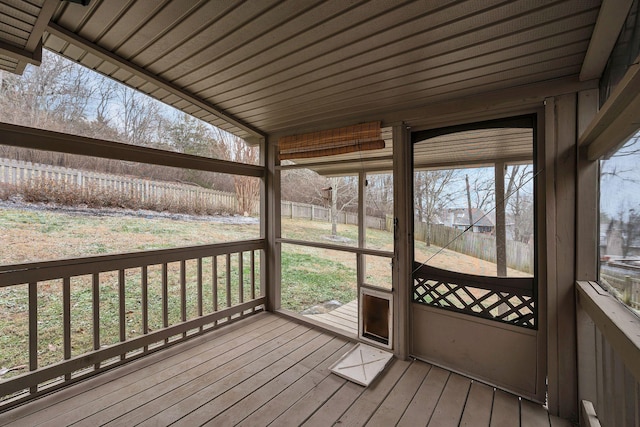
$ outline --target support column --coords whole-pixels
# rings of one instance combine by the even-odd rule
[[[412,151],[409,128],[402,123],[393,127],[394,193],[394,257],[393,270],[394,310],[396,314],[394,321],[394,350],[396,357],[402,360],[408,358],[410,347],[410,336],[409,332],[412,279],[413,251],[413,198]]]
[[[577,420],[577,383],[576,338],[575,258],[576,182],[576,106],[577,102],[576,93],[546,99],[545,121],[546,125],[545,151],[547,250],[548,360],[548,401],[550,412],[563,418]]]
[[[261,205],[261,238],[266,238],[265,255],[261,262],[261,272],[262,284],[266,286],[267,310],[272,311],[278,310],[281,305],[281,245],[275,241],[281,236],[280,216],[281,212],[280,195],[280,171],[275,167],[278,163],[277,155],[278,149],[276,142],[268,137],[261,151],[263,164],[266,165],[266,175],[262,182],[261,189],[261,197],[263,201]]]
[[[598,277],[598,246],[599,242],[598,195],[599,171],[598,161],[588,161],[586,147],[578,147],[577,154],[577,194],[576,229],[576,280],[583,281],[595,281]],[[579,305],[576,307],[578,358],[578,401],[587,400],[596,405],[598,401],[597,396],[596,331],[594,323]],[[584,90],[578,94],[578,137],[582,134],[598,111],[598,89]]]
[[[497,162],[494,167],[495,181],[496,207],[496,254],[497,276],[500,277],[507,277],[507,260],[506,237],[506,223],[505,204],[506,206],[505,193],[505,163],[501,162]]]

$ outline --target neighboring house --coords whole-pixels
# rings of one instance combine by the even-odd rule
[[[471,212],[473,224],[472,232],[476,233],[493,234],[495,229],[495,223],[492,217],[480,209],[472,208],[472,212]],[[444,223],[446,225],[461,230],[465,230],[470,227],[471,222],[469,218],[469,210],[464,208],[452,208],[447,210],[446,219]]]
[[[600,227],[600,257],[615,258],[624,257],[625,236],[623,231],[620,227],[618,221],[611,221],[613,222],[602,223]],[[640,238],[635,238],[630,244],[627,252],[626,257],[640,257]]]

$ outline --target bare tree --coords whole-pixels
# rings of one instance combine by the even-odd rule
[[[123,85],[117,85],[116,98],[119,103],[117,117],[120,129],[126,142],[131,144],[140,146],[153,145],[154,130],[158,129],[161,120],[160,113],[160,105],[154,100],[143,94]]]
[[[640,240],[640,205],[638,209],[630,208],[625,211],[622,208],[619,213],[618,221],[620,225],[620,233],[622,241],[622,253],[623,257],[629,256],[633,247],[638,244],[638,240]]]
[[[431,245],[430,235],[431,227],[435,220],[438,213],[443,211],[447,204],[451,203],[454,199],[457,192],[450,184],[457,179],[458,171],[451,169],[445,170],[438,170],[416,171],[414,175],[414,184],[415,206],[419,222],[426,222],[426,232],[425,241],[427,246]]]
[[[260,147],[256,145],[250,145],[241,138],[217,128],[212,128],[216,139],[222,143],[220,147],[220,153],[225,159],[241,163],[254,164],[259,163]],[[260,199],[260,180],[257,178],[238,175],[233,175],[233,181],[237,199],[239,212],[247,214],[254,212]]]
[[[331,211],[332,236],[337,236],[337,225],[339,213],[351,208],[357,206],[358,194],[358,178],[354,176],[345,176],[341,177],[333,177],[330,179],[331,183],[331,203],[330,207]]]
[[[507,209],[513,221],[513,236],[514,240],[527,243],[533,234],[533,182],[532,184],[533,171],[530,165],[512,165],[505,168],[507,169],[505,178],[508,180],[505,196],[505,201]]]

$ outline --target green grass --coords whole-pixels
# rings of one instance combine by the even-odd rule
[[[302,311],[317,304],[331,300],[336,300],[344,304],[353,300],[357,297],[356,284],[356,272],[354,268],[350,268],[341,263],[324,258],[316,254],[308,254],[282,251],[282,283],[281,296],[283,308],[297,312]]]

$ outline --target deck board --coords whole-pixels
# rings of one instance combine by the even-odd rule
[[[151,377],[136,384],[131,390],[123,389],[116,391],[112,394],[118,401],[114,403],[90,417],[86,418],[87,425],[96,425],[107,424],[111,422],[115,425],[132,425],[156,414],[158,407],[167,407],[180,396],[187,396],[198,391],[206,385],[239,370],[243,367],[243,363],[251,359],[250,350],[257,350],[267,352],[277,347],[277,341],[292,338],[307,330],[296,327],[292,328],[286,323],[281,326],[257,336],[241,337],[226,346],[216,347],[212,354],[206,352],[184,363],[172,367],[162,372],[163,381],[159,383]]]
[[[268,394],[267,400],[261,407],[250,414],[245,414],[246,418],[239,421],[238,426],[250,427],[258,425],[266,425],[272,422],[292,405],[292,402],[296,402],[313,388],[331,374],[329,367],[339,359],[339,358],[352,346],[342,339],[335,338],[322,349],[332,353],[327,358],[315,367],[311,369],[303,376],[280,392],[271,394],[272,389],[265,387],[261,389]]]
[[[345,330],[351,333],[357,334],[358,330],[358,301],[354,300],[326,313],[309,315],[305,315],[305,316],[331,326]]]
[[[410,402],[398,424],[400,426],[410,427],[420,425],[426,425],[432,415],[437,403],[441,396],[450,374],[448,371],[434,366],[430,370],[426,377],[423,381],[413,398]]]
[[[406,371],[402,377],[398,382],[393,394],[388,396],[386,400],[379,405],[370,421],[370,425],[375,426],[381,426],[396,425],[404,413],[406,408],[413,397],[416,393],[432,366],[419,362],[414,362]]]
[[[330,373],[329,367],[354,345],[347,340],[273,314],[264,313],[256,315],[122,366],[0,415],[0,425],[25,426],[46,425],[57,426],[73,424],[78,426],[115,425],[194,425],[287,426],[298,425],[323,426],[337,423],[348,426],[370,425],[435,426],[460,425],[509,425],[527,427],[569,426],[568,422],[549,416],[543,407],[462,376],[417,360],[403,361],[393,359],[383,373],[367,389]]]
[[[428,424],[437,426],[446,427],[450,426],[457,427],[460,421],[471,383],[469,379],[453,373],[449,377],[431,418]]]
[[[539,411],[539,405],[523,399],[521,402],[521,427],[539,427],[543,426],[550,427],[550,422],[548,414],[546,411]]]
[[[473,382],[471,386],[460,424],[460,427],[490,427],[492,407],[494,396],[494,389],[478,382]]]
[[[508,427],[513,426],[514,418],[519,420],[520,410],[519,401],[517,397],[506,393],[500,390],[495,390],[493,407],[490,427]]]
[[[191,387],[189,391],[179,398],[173,397],[173,401],[178,401],[170,405],[163,405],[163,409],[138,425],[144,426],[151,425],[167,425],[178,420],[185,425],[200,425],[188,422],[202,417],[199,410],[206,404],[208,410],[215,411],[227,409],[224,405],[232,398],[226,392],[243,383],[254,375],[270,368],[275,363],[283,357],[305,344],[317,335],[317,331],[307,330],[295,336],[287,336],[284,342],[278,344],[276,348],[266,354],[262,355],[249,363],[241,363],[241,367],[229,375],[213,380],[209,378],[201,378]],[[205,418],[203,422],[209,421]]]
[[[404,378],[412,365],[410,362],[395,360],[393,364],[389,367],[383,381],[379,379],[374,381],[344,414],[336,421],[342,426],[358,426],[370,419],[371,417],[384,403],[389,401],[391,390],[397,390],[398,381],[402,378]],[[395,396],[400,393],[394,393]]]

